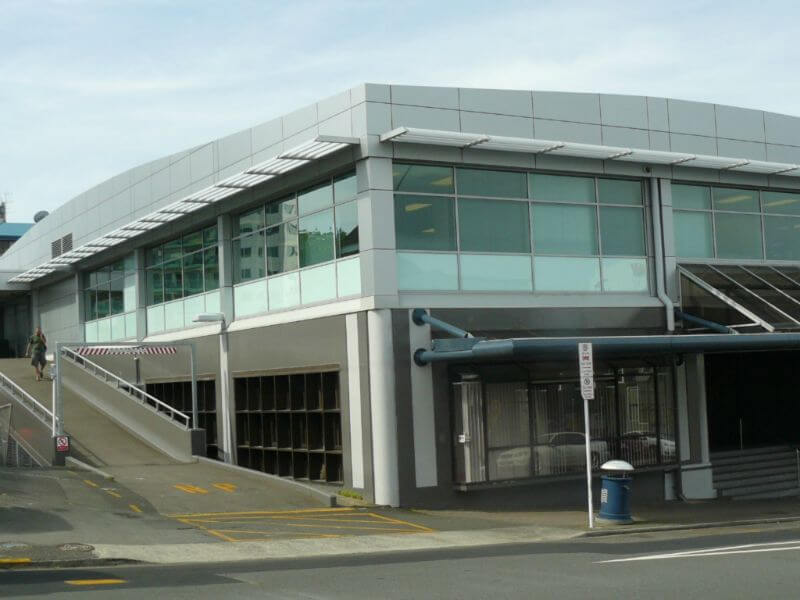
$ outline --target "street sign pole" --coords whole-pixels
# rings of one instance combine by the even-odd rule
[[[586,467],[589,529],[593,529],[594,525],[592,483],[591,446],[589,408],[589,400],[594,399],[594,388],[592,343],[579,343],[578,347],[581,394],[584,401],[585,439]]]

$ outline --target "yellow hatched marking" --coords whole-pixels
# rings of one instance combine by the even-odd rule
[[[437,531],[435,530],[424,526],[409,522],[389,517],[375,513],[367,513],[369,514],[383,520],[397,524],[406,526],[414,528],[424,532],[431,533]]]
[[[220,490],[228,493],[232,493],[236,491],[237,487],[235,484],[227,483],[214,483],[212,486]]]
[[[233,542],[237,541],[235,539],[218,532],[218,531],[210,529],[201,525],[197,525],[192,523],[188,520],[184,519],[177,519],[178,521],[191,526],[196,527],[227,542]]]
[[[141,507],[140,509],[136,504],[129,504],[129,506],[131,509],[133,511],[137,513],[141,513],[142,511]]]
[[[28,564],[32,562],[32,558],[22,557],[17,558],[0,558],[0,565]]]
[[[176,484],[173,486],[177,489],[190,494],[207,494],[208,490],[204,489],[204,488],[192,485],[184,484]]]
[[[84,483],[90,486],[95,488],[99,487],[98,485],[90,480],[86,479],[83,479]]]
[[[113,579],[110,578],[106,579],[85,579],[65,580],[66,584],[74,586],[110,585],[126,583],[126,580],[120,579]]]
[[[312,509],[300,509],[277,511],[257,511],[225,512],[196,513],[184,514],[169,514],[165,516],[173,518],[216,517],[235,516],[242,516],[246,515],[259,516],[293,514],[303,514],[316,513],[324,514],[337,513],[352,512],[356,509],[347,507],[349,508],[334,508]]]
[[[277,538],[288,537],[291,539],[327,539],[344,537],[338,534],[305,534],[301,535],[282,533],[267,534],[259,532],[240,532],[243,533],[249,533],[257,537],[230,538],[227,540],[234,543],[238,542],[271,541]],[[207,530],[211,533],[216,535],[215,530]]]

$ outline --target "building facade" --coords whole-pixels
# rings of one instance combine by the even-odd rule
[[[596,355],[596,397],[590,411],[592,466],[620,457],[635,465],[641,493],[650,498],[713,497],[712,451],[798,441],[788,422],[794,414],[787,383],[771,366],[792,364],[793,332],[800,324],[800,119],[756,110],[651,97],[364,84],[275,120],[126,171],[70,200],[32,228],[0,260],[3,293],[16,299],[3,305],[4,319],[42,325],[51,342],[195,341],[203,386],[201,427],[207,428],[209,456],[277,475],[346,486],[383,505],[467,505],[483,502],[561,502],[580,497],[584,463],[583,413],[575,357],[554,348],[581,339],[630,339],[629,348]],[[144,367],[144,384],[163,400],[186,409],[186,367],[152,362]],[[476,336],[467,345],[412,317],[417,308]],[[486,356],[474,342],[512,339],[529,341]],[[646,343],[693,336],[696,346],[645,351]],[[108,358],[113,369],[132,377],[130,363]],[[223,323],[196,322],[199,314],[224,317]],[[553,339],[552,352],[529,350]]]

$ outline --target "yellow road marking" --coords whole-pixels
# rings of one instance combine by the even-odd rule
[[[290,539],[319,539],[340,538],[344,536],[337,534],[304,534],[300,535],[285,533],[277,533],[267,534],[254,532],[253,535],[260,535],[261,537],[228,538],[231,543],[243,542],[274,541],[274,539],[282,537],[290,537]],[[218,534],[216,530],[208,530],[208,532],[222,537],[222,534]]]
[[[18,558],[0,558],[0,565],[28,564],[32,562],[32,558],[23,557]]]
[[[389,522],[415,528],[425,532],[431,533],[437,531],[435,530],[424,526],[409,522],[389,517],[375,513],[367,513],[371,515]]]
[[[126,580],[120,579],[110,579],[86,579],[64,580],[67,585],[79,586],[106,585],[126,583]]]
[[[185,519],[177,519],[178,521],[183,523],[187,525],[193,526],[198,528],[225,541],[230,542],[235,542],[236,540],[230,537],[216,531],[203,526],[198,524],[194,524],[189,521]]]
[[[140,513],[143,511],[135,504],[129,504],[129,506],[133,512]]]
[[[218,489],[230,493],[234,493],[237,488],[236,484],[226,483],[214,483],[213,486]]]
[[[197,486],[185,484],[176,484],[173,486],[177,489],[190,494],[207,494],[208,490]]]
[[[99,487],[98,485],[90,480],[86,479],[82,480],[88,485],[95,488]]]
[[[249,515],[258,516],[309,513],[317,513],[328,514],[338,512],[338,513],[355,511],[354,508],[346,507],[348,508],[333,508],[311,509],[300,509],[277,511],[253,511],[231,512],[196,513],[182,514],[172,514],[164,515],[172,518],[214,517],[237,516]]]
[[[106,492],[107,493],[112,496],[117,498],[121,498],[122,496],[118,493],[112,490],[105,490]]]

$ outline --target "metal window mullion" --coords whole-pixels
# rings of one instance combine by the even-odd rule
[[[784,316],[792,322],[800,326],[800,321],[799,321],[765,299],[755,292],[718,269],[712,265],[707,265],[713,270],[753,296],[771,308]]]
[[[788,299],[797,304],[800,305],[800,301],[791,296],[781,289],[775,286],[752,271],[748,268],[740,264],[739,267],[749,274],[756,278],[768,286],[777,291]]]
[[[759,189],[755,191],[757,191],[757,200],[760,211],[759,214],[760,219],[761,237],[762,253],[761,260],[763,261],[767,260],[766,247],[766,235],[765,222],[766,222],[763,205],[761,198],[761,190]]]

